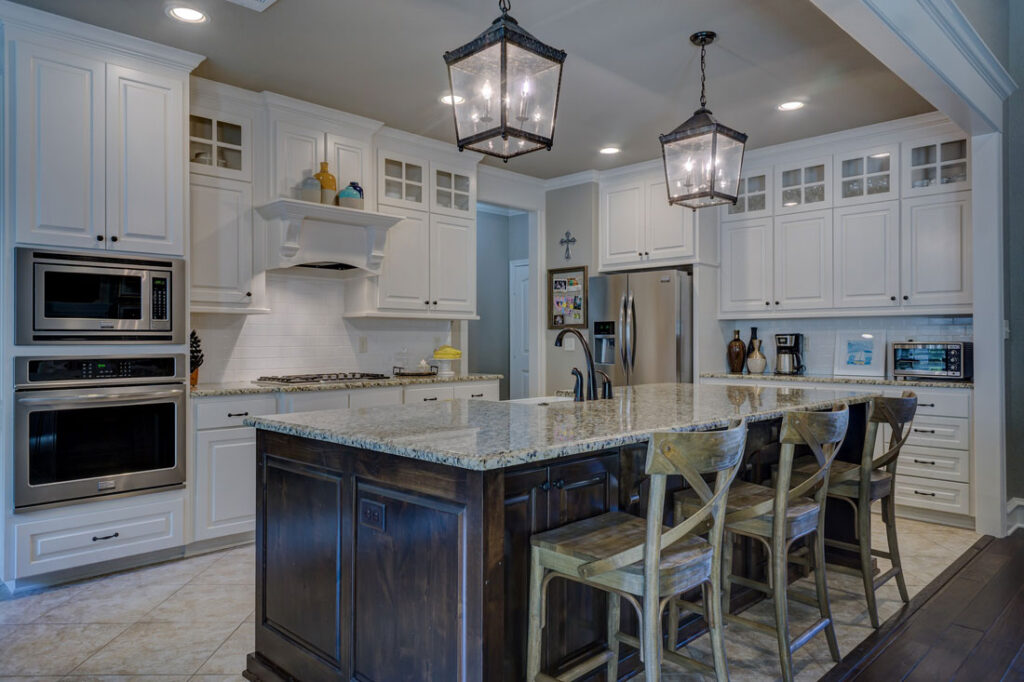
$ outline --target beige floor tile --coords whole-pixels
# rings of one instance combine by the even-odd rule
[[[192,578],[191,584],[222,585],[242,585],[255,586],[255,564],[251,557],[239,555],[230,555],[219,559],[213,563],[207,568]]]
[[[194,673],[227,638],[236,627],[228,623],[200,622],[184,623],[137,623],[130,626],[116,638],[75,669],[75,674],[122,675],[166,674],[185,675]]]
[[[0,675],[0,682],[59,682],[62,678],[58,676],[4,676]]]
[[[245,678],[240,674],[236,675],[196,675],[190,678],[190,682],[246,682]]]
[[[199,669],[199,674],[239,674],[246,668],[246,656],[255,649],[255,627],[254,623],[243,622],[235,631]]]
[[[91,586],[69,600],[45,613],[37,622],[70,623],[121,623],[130,624],[138,620],[181,588],[176,585],[156,584],[143,584],[126,587],[119,585],[106,584],[101,582]]]
[[[4,599],[0,600],[0,624],[20,624],[34,622],[47,612],[67,602],[84,589],[82,585],[75,585],[52,588],[47,590],[14,596],[9,596]]]
[[[188,623],[211,622],[231,622],[237,627],[254,608],[255,592],[252,586],[226,585],[209,585],[187,584],[141,619],[145,622],[181,622]]]
[[[122,632],[125,626],[105,624],[75,625],[51,624],[20,624],[0,626],[0,675],[61,675],[67,673]]]
[[[63,677],[61,682],[186,682],[190,679],[190,675],[77,675],[74,674]]]

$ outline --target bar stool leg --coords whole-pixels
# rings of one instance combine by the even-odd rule
[[[899,553],[893,499],[891,496],[882,499],[882,517],[886,528],[887,544],[893,566],[898,569],[895,577],[901,598],[906,604],[910,601]]]
[[[527,682],[535,682],[540,671],[542,631],[543,625],[542,620],[543,600],[544,596],[542,586],[544,571],[537,551],[534,547],[531,552],[530,586],[529,593],[529,623],[527,669]]]
[[[721,568],[719,554],[712,561],[712,571],[710,583],[704,583],[705,620],[708,626],[716,677],[721,682],[728,682],[728,669],[724,646],[724,619],[722,615],[721,593]]]
[[[732,534],[727,531],[723,533],[722,554],[721,587],[721,609],[723,616],[731,612],[731,574],[732,568],[733,550],[735,538]],[[721,621],[724,628],[724,617]]]
[[[827,587],[826,566],[824,554],[824,539],[816,532],[811,536],[812,548],[814,555],[814,568],[816,588],[820,616],[828,621],[825,632],[831,656],[835,662],[839,662],[841,657],[832,617]]]
[[[607,646],[612,655],[607,664],[606,677],[607,682],[616,682],[619,657],[619,646],[618,635],[620,628],[621,612],[620,614],[621,602],[620,595],[608,591],[607,596],[608,601],[607,616]]]
[[[870,508],[862,503],[855,505],[860,538],[858,542],[861,567],[861,575],[864,587],[869,616],[872,627],[878,629],[879,622],[874,584],[871,549],[871,527]]]
[[[793,681],[792,660],[789,632],[787,582],[788,567],[787,562],[787,547],[785,538],[776,537],[773,542],[772,553],[771,572],[776,625],[782,675],[783,680],[789,682]]]
[[[645,678],[646,682],[661,682],[661,655],[662,651],[661,630],[661,610],[659,602],[659,596],[656,592],[651,594],[645,594],[643,600],[643,637],[642,641]]]
[[[673,651],[677,649],[678,638],[679,607],[676,598],[672,598],[669,602],[668,630],[666,634],[667,640],[666,645],[669,651]]]

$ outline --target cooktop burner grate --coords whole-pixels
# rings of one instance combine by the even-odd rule
[[[261,376],[254,383],[261,384],[286,385],[347,382],[388,379],[387,375],[377,373],[355,372],[336,372],[330,373],[301,374],[276,376]]]

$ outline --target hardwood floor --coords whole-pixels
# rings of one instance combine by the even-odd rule
[[[852,680],[970,680],[1024,680],[1024,529],[1018,529],[1012,536],[997,540],[989,536],[983,537],[912,599],[910,604],[887,621],[877,632],[866,639],[822,679],[833,682]]]

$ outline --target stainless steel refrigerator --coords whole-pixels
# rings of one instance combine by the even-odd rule
[[[607,373],[615,386],[670,382],[692,382],[692,278],[690,273],[680,270],[658,270],[606,275],[591,277],[588,282],[590,330],[590,338],[597,368]]]

